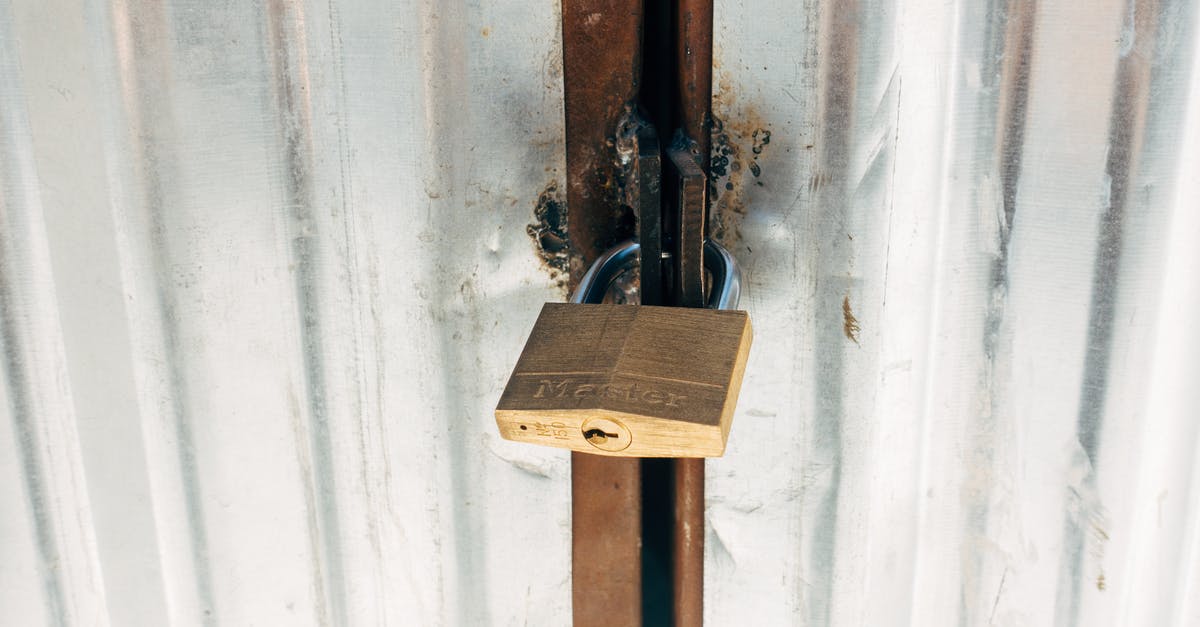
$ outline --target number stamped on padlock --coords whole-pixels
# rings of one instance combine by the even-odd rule
[[[723,454],[751,342],[751,325],[746,312],[626,305],[545,304],[495,411],[500,434],[506,439],[567,448],[597,454],[648,457],[711,457]]]
[[[561,440],[565,440],[569,439],[567,427],[563,422],[556,422],[548,424],[539,422],[535,422],[531,424],[535,431],[535,435],[539,437],[556,439]]]

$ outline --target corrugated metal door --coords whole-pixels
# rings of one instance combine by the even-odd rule
[[[0,4],[0,623],[10,624],[563,624],[571,616],[568,454],[501,441],[490,413],[540,302],[563,298],[561,258],[536,246],[527,225],[558,213],[564,163],[559,3],[445,2],[14,2]],[[1194,624],[1200,622],[1200,421],[1200,285],[1200,66],[1195,60],[1198,11],[1189,2],[801,2],[730,0],[716,3],[714,171],[722,172],[711,223],[742,264],[757,337],[726,457],[708,463],[705,613],[709,624]]]
[[[569,491],[563,454],[500,441],[490,413],[536,308],[563,295],[536,255],[526,230],[540,191],[554,184],[562,168],[560,48],[555,5],[404,3],[17,2],[0,7],[3,95],[0,168],[3,331],[3,565],[0,569],[0,622],[11,624],[411,624],[553,623],[569,612]]]
[[[751,607],[764,624],[1187,625],[1200,623],[1196,581],[1200,560],[1200,476],[1196,380],[1200,380],[1198,210],[1200,141],[1195,6],[1185,2],[733,2],[717,4],[715,113],[725,124],[730,189],[716,203],[721,222],[748,275],[748,303],[758,333],[728,454],[710,465],[707,611],[711,624],[735,624]]]

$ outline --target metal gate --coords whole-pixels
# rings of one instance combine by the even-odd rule
[[[540,303],[564,298],[567,279],[561,12],[558,2],[201,2],[10,0],[0,7],[0,622],[7,624],[565,624],[572,616],[569,455],[500,440],[490,414]],[[1190,625],[1200,623],[1200,331],[1200,93],[1196,7],[1187,2],[843,1],[725,0],[714,5],[711,231],[740,261],[756,338],[726,456],[707,464],[704,611],[709,624]]]

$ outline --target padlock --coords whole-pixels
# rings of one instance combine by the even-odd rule
[[[589,269],[569,303],[545,303],[494,413],[500,433],[505,439],[604,455],[635,457],[719,457],[724,451],[751,343],[752,331],[748,313],[734,310],[741,288],[736,264],[729,253],[712,241],[705,243],[705,266],[713,277],[708,309],[587,303],[600,303],[615,278],[637,261],[638,245],[629,241],[607,252]]]

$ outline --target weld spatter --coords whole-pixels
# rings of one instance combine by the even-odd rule
[[[772,133],[754,108],[746,108],[740,118],[730,124],[713,114],[711,130],[710,197],[714,199],[710,216],[710,230],[713,238],[732,251],[741,239],[740,225],[746,213],[750,186],[762,187],[764,170],[759,160],[772,138]]]
[[[555,181],[551,181],[540,195],[534,209],[535,222],[528,225],[525,230],[534,243],[542,264],[558,287],[565,289],[569,278],[569,258],[570,242],[567,231],[566,205]]]

